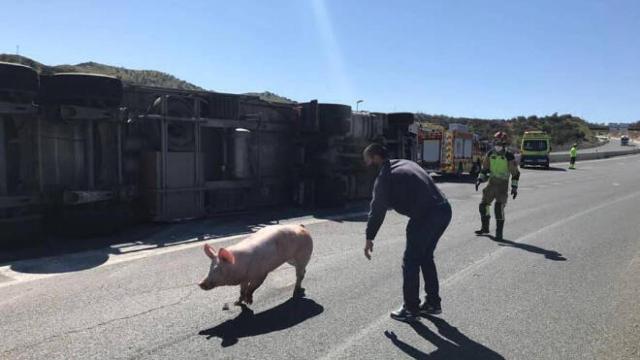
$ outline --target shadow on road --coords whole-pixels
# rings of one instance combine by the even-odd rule
[[[242,304],[242,312],[235,318],[207,330],[200,331],[199,334],[205,336],[209,339],[216,337],[222,339],[222,347],[234,346],[240,338],[250,337],[267,334],[273,332],[283,330],[297,325],[305,321],[322,313],[325,309],[313,300],[305,298],[292,298],[275,307],[260,313],[256,314],[250,309]]]
[[[501,246],[507,246],[516,248],[530,252],[543,255],[548,259],[555,261],[566,261],[567,259],[563,255],[556,251],[544,249],[536,246],[524,243],[520,243],[516,242],[506,239],[498,240],[494,236],[490,235],[480,235],[483,237],[487,237],[496,242]]]
[[[361,215],[353,216],[352,216],[341,218],[330,217],[314,216],[315,218],[320,219],[328,220],[332,222],[340,223],[361,222],[366,222],[368,219],[368,215],[364,214]]]
[[[9,250],[0,247],[0,265],[10,265],[11,270],[22,273],[41,274],[73,272],[85,270],[100,266],[109,260],[110,256],[142,252],[150,250],[212,240],[232,236],[249,235],[266,226],[279,224],[281,219],[304,217],[327,220],[335,222],[365,222],[368,216],[357,214],[368,209],[367,201],[359,201],[348,207],[318,210],[312,212],[307,209],[273,209],[261,213],[209,218],[168,224],[141,224],[111,235],[83,239],[51,237],[37,247]]]
[[[435,183],[459,183],[474,184],[477,176],[467,174],[458,176],[452,175],[442,174],[444,175],[431,176]]]
[[[545,168],[543,167],[526,167],[522,169],[524,169],[538,171],[549,171],[566,172],[567,170],[566,168],[554,167]]]
[[[493,360],[504,359],[504,357],[483,345],[472,340],[462,333],[456,328],[443,319],[427,315],[427,319],[437,327],[438,335],[421,322],[411,324],[411,327],[415,330],[417,334],[437,347],[438,349],[428,354],[409,344],[399,339],[395,333],[389,331],[385,331],[385,336],[391,340],[393,344],[413,359],[466,359]]]
[[[52,259],[49,261],[37,261],[39,262],[26,261],[14,263],[10,265],[11,270],[17,272],[35,274],[47,274],[73,272],[90,269],[101,265],[109,259],[109,253],[105,252],[93,252],[93,253],[80,257],[76,257],[57,259]]]

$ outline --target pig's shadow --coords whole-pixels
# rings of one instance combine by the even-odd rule
[[[207,330],[200,331],[199,334],[205,336],[209,339],[216,337],[222,339],[222,347],[234,346],[240,338],[256,336],[286,329],[294,326],[322,313],[325,309],[313,300],[305,298],[292,298],[275,307],[257,314],[247,307],[242,304],[242,312],[235,318]]]

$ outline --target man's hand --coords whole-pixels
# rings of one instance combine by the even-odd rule
[[[482,178],[480,176],[476,179],[475,186],[475,190],[478,191],[480,184],[484,182]]]
[[[511,190],[511,195],[512,195],[514,200],[515,200],[518,194],[518,192],[517,187],[512,187]]]
[[[365,248],[364,249],[364,253],[365,257],[369,260],[371,260],[371,252],[373,252],[373,241],[371,240],[366,240]]]

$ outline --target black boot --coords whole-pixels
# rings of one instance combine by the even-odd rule
[[[490,221],[490,217],[488,216],[481,216],[482,226],[480,230],[476,230],[475,232],[477,235],[481,235],[490,233],[489,225]]]
[[[496,240],[501,241],[503,240],[503,236],[504,220],[497,220],[496,234],[495,237]]]

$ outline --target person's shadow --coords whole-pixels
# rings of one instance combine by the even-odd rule
[[[508,246],[535,253],[539,254],[544,255],[547,259],[555,261],[566,261],[567,259],[560,253],[554,250],[549,250],[545,249],[532,245],[524,243],[520,243],[516,242],[506,239],[498,240],[494,236],[490,235],[482,235],[483,237],[487,237],[496,242],[501,246]]]
[[[278,331],[292,327],[322,313],[325,309],[313,300],[305,298],[290,298],[289,300],[273,308],[257,314],[243,304],[241,313],[237,317],[209,329],[200,331],[199,334],[205,336],[209,339],[216,337],[222,339],[222,347],[234,346],[240,338],[256,336]]]
[[[505,359],[500,354],[472,340],[446,321],[440,318],[431,316],[425,317],[432,322],[437,328],[438,334],[429,329],[428,327],[420,322],[409,324],[418,334],[438,348],[429,354],[399,339],[395,333],[390,331],[385,331],[385,336],[391,340],[393,344],[413,359],[463,359],[486,360],[492,360]]]

